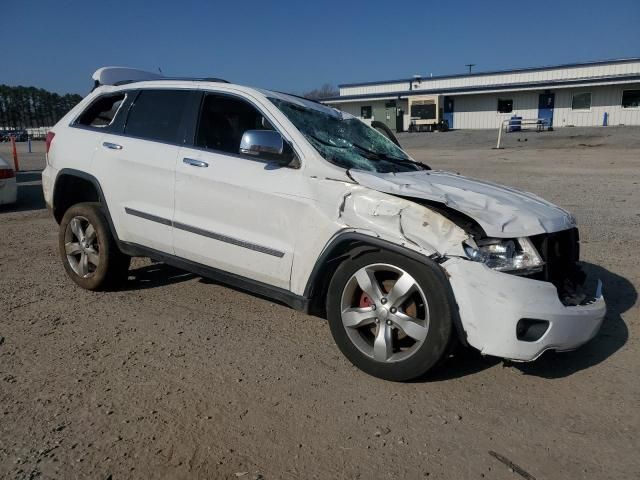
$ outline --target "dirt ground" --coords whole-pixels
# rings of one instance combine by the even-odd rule
[[[452,479],[635,479],[640,478],[640,366],[638,289],[640,285],[640,128],[565,129],[554,132],[507,135],[504,150],[493,150],[495,131],[401,134],[401,141],[415,158],[441,168],[530,190],[574,212],[581,228],[583,258],[589,271],[603,279],[609,314],[598,337],[578,351],[562,354],[548,353],[532,364],[509,364],[462,349],[431,377],[408,384],[389,383],[363,374],[346,362],[334,344],[325,321],[142,258],[134,261],[126,287],[115,293],[93,293],[81,290],[66,277],[56,250],[56,224],[44,208],[38,174],[43,165],[42,143],[34,143],[35,155],[22,154],[18,205],[0,210],[0,478],[83,478],[106,479],[142,478],[321,479],[333,478]],[[8,145],[0,145],[0,155],[10,159]]]

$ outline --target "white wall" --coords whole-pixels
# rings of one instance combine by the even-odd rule
[[[588,87],[549,90],[555,93],[554,127],[573,126],[602,126],[605,111],[609,114],[608,121],[609,126],[624,125],[640,125],[640,108],[629,108],[625,109],[621,108],[622,91],[640,89],[640,83],[623,85]],[[538,118],[538,101],[541,91],[523,91],[519,92],[492,93],[454,96],[454,129],[491,129],[498,128],[503,120],[515,115],[528,119]],[[361,100],[352,102],[337,103],[333,105],[359,118],[361,112],[360,108],[364,105],[372,106],[383,105],[385,101]],[[592,92],[592,103],[590,111],[571,111],[572,97],[574,93],[587,92]],[[497,98],[513,99],[513,112],[501,114],[497,112]],[[406,100],[402,100],[397,104],[405,110],[405,129],[410,123]]]
[[[489,129],[498,128],[502,121],[516,115],[526,119],[538,117],[538,100],[539,92],[517,92],[519,93],[486,94],[454,96],[454,110],[453,129]],[[499,98],[513,100],[513,111],[509,113],[497,113],[497,103]]]
[[[558,90],[555,95],[554,126],[589,126],[602,125],[604,113],[608,112],[608,125],[612,126],[621,125],[640,125],[640,108],[621,108],[622,90],[640,90],[640,83],[621,86],[613,86]],[[571,109],[573,93],[591,92],[591,109],[587,111],[577,111]]]
[[[554,127],[573,126],[602,126],[604,113],[608,113],[608,125],[640,125],[640,108],[631,108],[623,109],[621,103],[623,90],[640,89],[640,84],[630,84],[623,86],[607,86],[550,90],[555,94]],[[454,129],[469,129],[498,128],[502,120],[507,119],[514,115],[520,116],[526,119],[534,119],[538,117],[538,102],[540,91],[454,96]],[[571,110],[573,93],[591,92],[591,110]],[[497,98],[513,99],[513,112],[506,114],[497,113]]]

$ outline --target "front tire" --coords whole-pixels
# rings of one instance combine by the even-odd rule
[[[66,211],[60,224],[59,233],[59,249],[65,269],[69,277],[79,286],[88,290],[104,290],[116,287],[126,280],[131,258],[120,251],[111,232],[106,218],[99,203],[91,202],[75,204]]]
[[[452,336],[452,314],[445,277],[437,264],[427,260],[423,264],[398,254],[384,251],[373,251],[344,261],[337,269],[331,281],[327,296],[327,309],[331,332],[340,350],[356,367],[376,377],[394,381],[406,381],[422,376],[437,364],[447,352]]]

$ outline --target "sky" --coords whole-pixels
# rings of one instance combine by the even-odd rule
[[[162,72],[169,76],[197,76],[220,77],[236,83],[299,93],[330,83],[334,85],[355,82],[461,73],[467,70],[465,64],[475,63],[474,72],[617,58],[640,57],[640,0],[472,1],[334,1],[250,0],[215,2],[184,0],[115,1],[67,0],[1,0],[0,44],[3,52],[0,68],[0,84],[34,86],[61,93],[87,94],[92,85],[91,74],[100,66],[117,65]]]

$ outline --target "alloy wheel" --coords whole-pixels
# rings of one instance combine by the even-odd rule
[[[376,361],[386,363],[404,360],[412,356],[426,339],[429,329],[429,307],[424,293],[418,283],[409,273],[398,267],[386,264],[372,264],[361,268],[352,275],[344,287],[341,299],[341,318],[349,339],[365,355]]]
[[[65,251],[69,264],[74,272],[79,276],[83,278],[89,278],[94,275],[100,264],[100,260],[99,245],[95,228],[86,217],[80,216],[74,216],[68,224],[65,231]]]

